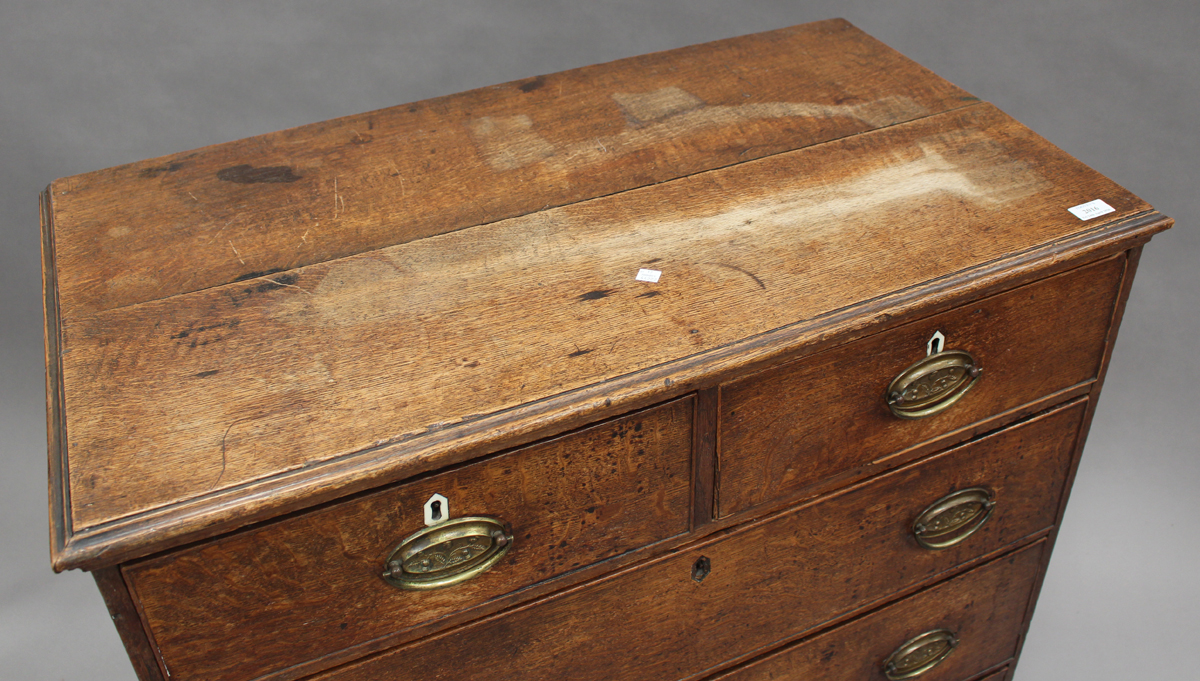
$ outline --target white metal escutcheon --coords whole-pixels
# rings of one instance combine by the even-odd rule
[[[424,521],[426,526],[432,526],[440,523],[446,520],[450,517],[450,512],[448,498],[438,493],[434,493],[424,505]]]

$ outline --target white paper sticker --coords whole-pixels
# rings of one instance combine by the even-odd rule
[[[637,281],[641,281],[653,283],[657,283],[659,280],[661,275],[661,271],[649,269],[639,269],[639,270],[635,278]]]
[[[1114,212],[1115,209],[1102,200],[1098,199],[1086,203],[1074,206],[1068,209],[1075,216],[1082,220],[1087,220]]]

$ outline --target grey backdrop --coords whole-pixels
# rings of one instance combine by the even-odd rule
[[[0,528],[0,676],[12,679],[133,679],[133,673],[89,575],[51,573],[48,562],[37,192],[57,177],[542,73],[840,15],[976,95],[989,100],[1069,152],[1132,190],[1180,222],[1147,247],[1074,492],[1017,677],[1022,680],[1197,678],[1200,541],[1200,421],[1195,398],[1200,377],[1196,348],[1200,201],[1194,165],[1200,154],[1200,10],[1195,0],[994,0],[809,2],[753,0],[594,0],[583,2],[448,0],[413,2],[218,2],[3,0],[0,7],[0,414]]]

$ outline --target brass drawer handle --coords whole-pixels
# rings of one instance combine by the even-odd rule
[[[937,550],[948,548],[961,542],[980,529],[990,516],[995,506],[992,493],[985,488],[975,487],[957,491],[936,501],[919,514],[913,524],[912,531],[918,543],[926,549]]]
[[[890,680],[895,681],[914,678],[936,667],[950,655],[958,644],[958,638],[950,631],[943,628],[929,631],[909,640],[896,649],[884,662],[884,674]]]
[[[513,535],[501,520],[487,517],[461,517],[424,528],[403,540],[389,555],[385,563],[384,580],[396,587],[408,590],[425,590],[443,588],[474,578],[491,568],[505,556],[513,545]]]
[[[903,371],[887,386],[886,401],[893,414],[904,419],[917,419],[935,415],[955,404],[977,381],[983,369],[969,352],[959,350],[946,350],[926,356]]]

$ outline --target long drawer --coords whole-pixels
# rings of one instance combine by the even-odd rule
[[[851,622],[768,655],[728,673],[714,677],[711,681],[762,681],[786,679],[821,679],[825,681],[887,681],[913,673],[923,681],[966,681],[1013,658],[1046,542],[1042,541]]]
[[[140,602],[145,623],[172,679],[250,679],[335,653],[354,655],[349,649],[387,646],[389,638],[582,567],[687,531],[689,524],[693,398],[687,397],[564,436],[459,468],[125,567],[124,577]],[[440,494],[438,512],[454,517],[490,516],[511,527],[511,547],[493,568],[454,587],[420,591],[398,589],[382,577],[389,554],[403,539],[425,527],[426,507],[436,494]]]
[[[738,657],[756,654],[836,619],[883,601],[893,594],[935,580],[955,567],[1048,529],[1053,523],[1087,401],[1078,400],[1020,424],[883,475],[865,483],[605,579],[346,666],[317,677],[326,681],[492,679],[499,668],[520,669],[524,679],[669,679],[694,677]],[[981,491],[989,500],[986,514],[977,506],[946,504],[957,493]],[[917,519],[923,519],[922,540],[916,538]],[[928,548],[920,542],[948,544],[942,548]]]
[[[1107,334],[1124,269],[1125,257],[1117,257],[1019,288],[721,386],[718,515],[723,517],[797,493],[822,481],[852,478],[892,464],[897,453],[1095,379],[1100,367]],[[968,351],[982,371],[957,401],[940,413],[917,419],[897,417],[888,404],[889,383],[932,350]]]

